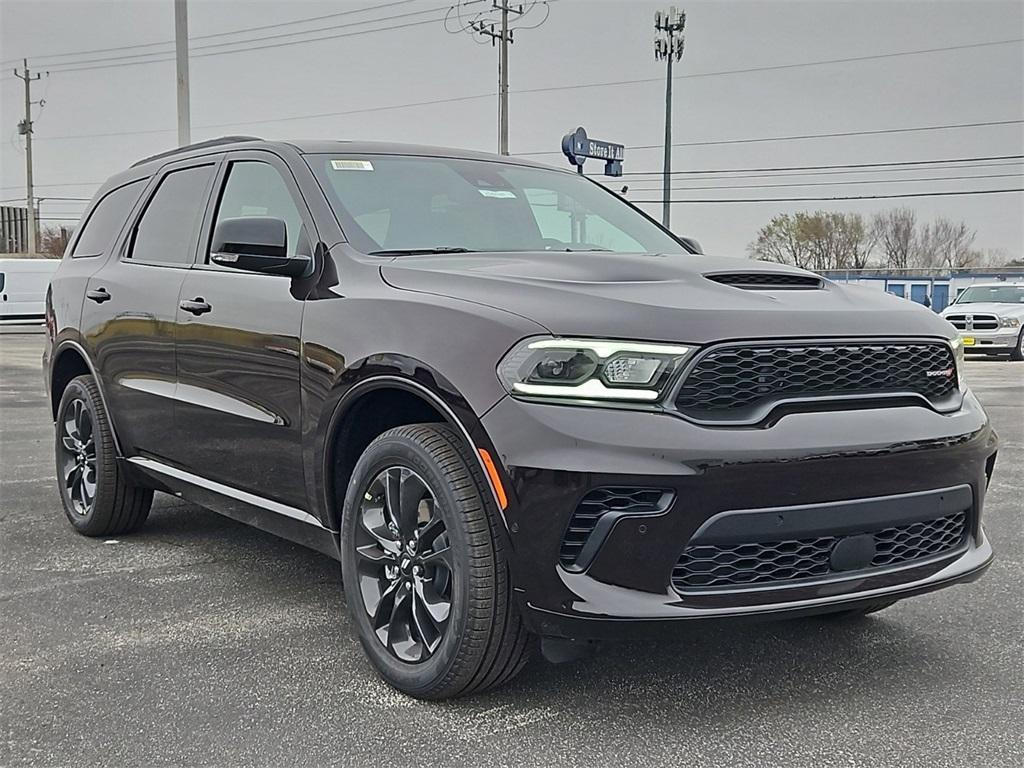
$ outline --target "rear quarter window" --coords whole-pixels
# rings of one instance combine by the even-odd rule
[[[140,180],[115,189],[102,198],[89,215],[71,252],[72,258],[98,256],[105,253],[121,229],[142,192],[146,180]]]

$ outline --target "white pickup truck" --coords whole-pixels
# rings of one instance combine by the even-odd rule
[[[46,293],[50,280],[60,263],[57,259],[0,258],[0,325],[21,324],[40,324],[44,322]]]
[[[976,284],[966,289],[940,314],[958,330],[966,352],[1010,354],[1012,360],[1024,361],[1024,283],[1002,283]]]

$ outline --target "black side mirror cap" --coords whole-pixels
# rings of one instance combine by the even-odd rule
[[[312,260],[308,255],[288,256],[287,227],[283,220],[271,217],[242,217],[221,220],[215,229],[209,261],[218,265],[246,271],[291,277],[301,277],[309,272]]]

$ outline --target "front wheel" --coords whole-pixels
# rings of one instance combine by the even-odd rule
[[[1024,361],[1024,329],[1022,329],[1019,335],[1016,346],[1011,353],[1011,360],[1018,361]]]
[[[355,467],[346,496],[341,527],[342,572],[348,607],[366,653],[380,675],[395,688],[418,698],[443,699],[479,692],[508,681],[525,665],[532,644],[513,600],[506,558],[498,520],[484,477],[460,437],[446,426],[429,424],[398,427],[382,434],[369,445]]]

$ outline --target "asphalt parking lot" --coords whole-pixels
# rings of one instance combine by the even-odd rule
[[[362,765],[759,766],[1024,766],[1024,363],[984,360],[968,363],[968,377],[1003,438],[1001,454],[986,505],[986,526],[998,558],[983,581],[906,601],[872,618],[841,623],[810,619],[736,627],[687,627],[668,637],[611,645],[589,660],[555,667],[536,660],[512,685],[482,697],[445,704],[422,704],[391,691],[372,675],[344,612],[336,562],[171,497],[158,495],[145,532],[112,542],[75,536],[63,518],[53,477],[52,438],[40,375],[41,334],[0,334],[0,765]]]

